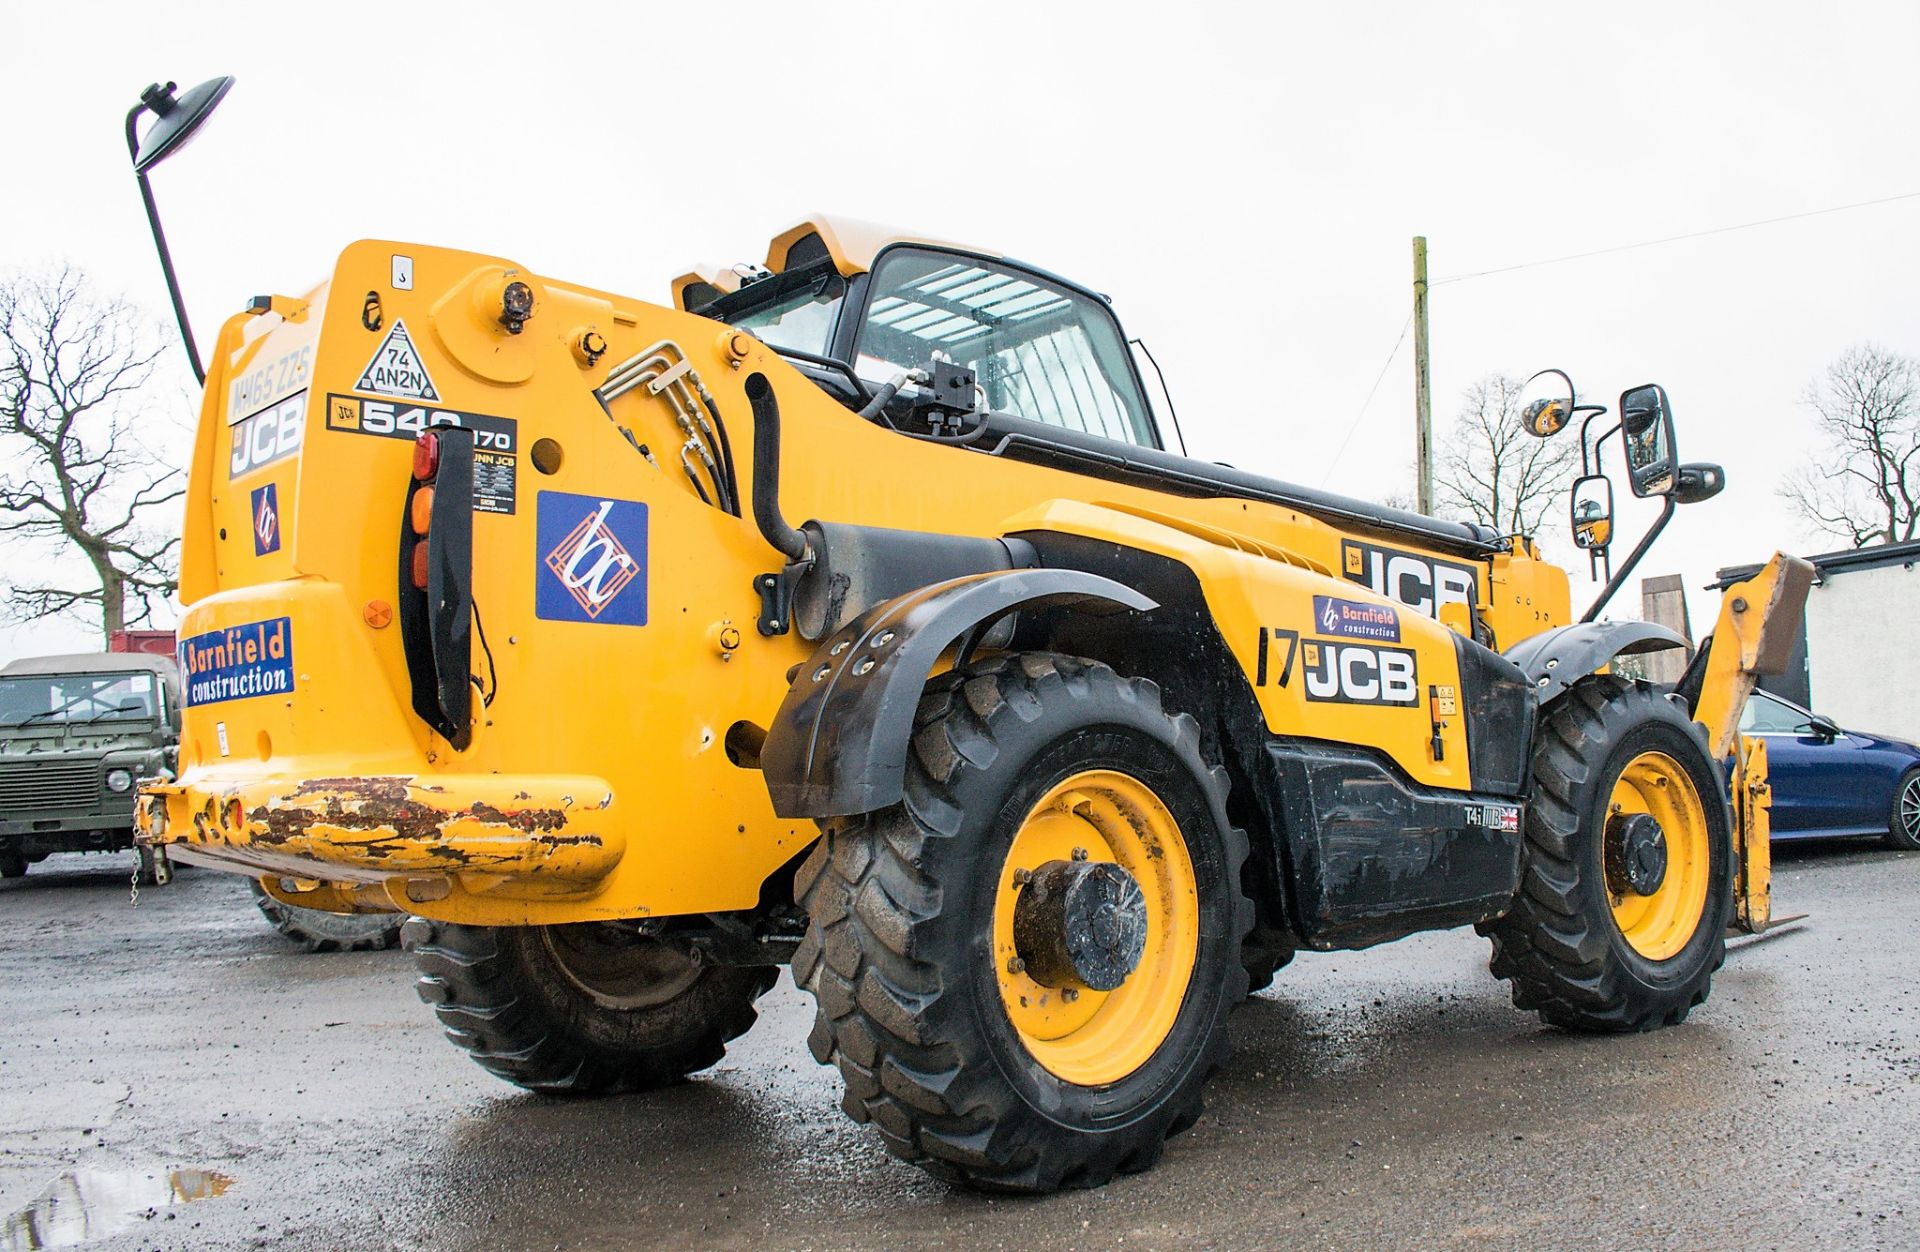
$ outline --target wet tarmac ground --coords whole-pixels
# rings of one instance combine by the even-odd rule
[[[405,954],[304,955],[266,928],[238,878],[197,870],[127,906],[129,857],[57,857],[0,886],[0,1247],[388,1249],[813,1248],[1707,1248],[1920,1248],[1920,857],[1859,843],[1779,852],[1776,910],[1812,914],[1806,926],[1732,953],[1709,1002],[1677,1030],[1606,1040],[1563,1035],[1514,1010],[1485,969],[1485,942],[1466,930],[1415,938],[1364,953],[1303,956],[1236,1018],[1234,1061],[1211,1085],[1208,1116],[1171,1145],[1158,1169],[1095,1191],[1034,1200],[957,1192],[893,1160],[837,1110],[838,1080],[804,1051],[812,1004],[785,980],[762,1002],[762,1020],[718,1068],[668,1092],[595,1101],[557,1101],[522,1093],[486,1075],[447,1044],[414,992]]]

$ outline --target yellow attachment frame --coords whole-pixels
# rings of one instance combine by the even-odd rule
[[[1756,576],[1726,588],[1719,618],[1710,640],[1707,666],[1693,718],[1706,729],[1713,758],[1723,760],[1733,751],[1739,723],[1747,699],[1761,675],[1783,672],[1790,657],[1815,569],[1808,561],[1778,552]]]
[[[1770,805],[1771,795],[1768,779],[1766,741],[1758,737],[1743,737],[1735,761],[1732,789],[1738,859],[1735,886],[1734,928],[1754,935],[1766,929],[1771,919]]]
[[[1788,662],[1814,575],[1813,565],[1799,558],[1778,552],[1756,576],[1726,588],[1717,625],[1710,639],[1694,718],[1706,731],[1715,760],[1734,756],[1732,799],[1736,828],[1735,928],[1754,934],[1765,929],[1770,919],[1770,792],[1764,741],[1738,736],[1738,725],[1748,698],[1761,675],[1782,672]]]

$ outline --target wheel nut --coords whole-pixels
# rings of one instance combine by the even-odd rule
[[[1089,860],[1089,854],[1086,848],[1082,847],[1074,847],[1071,852],[1072,861],[1083,862]]]
[[[1078,989],[1069,986],[1061,990],[1061,997],[1064,1002],[1071,1003],[1077,1001],[1079,994]]]
[[[1015,868],[1012,875],[1012,883],[1016,888],[1024,886],[1031,880],[1032,874],[1030,870],[1023,868]]]
[[[1018,956],[1011,957],[1007,964],[1007,969],[1010,974],[1018,975],[1024,973],[1026,967],[1024,961]]]

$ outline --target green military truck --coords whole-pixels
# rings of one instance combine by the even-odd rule
[[[106,653],[21,658],[0,668],[0,876],[15,878],[27,873],[28,866],[56,852],[113,852],[134,848],[132,827],[137,780],[174,766],[181,705],[178,672],[171,657],[132,653]],[[144,849],[142,870],[150,870]]]
[[[137,632],[147,638],[114,637],[114,652],[23,658],[0,667],[0,876],[17,879],[33,864],[56,852],[112,852],[135,848],[132,831],[136,780],[176,770],[181,701],[177,664],[171,655],[120,650],[124,647],[170,646],[171,632]],[[392,947],[404,918],[391,914],[344,916],[287,906],[253,883],[255,903],[275,929],[311,951],[360,950]],[[154,865],[150,851],[139,848],[141,880],[152,883]]]

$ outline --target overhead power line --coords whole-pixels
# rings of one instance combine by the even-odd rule
[[[1358,429],[1373,399],[1405,340],[1413,320],[1409,314],[1360,408],[1351,421],[1340,445],[1322,477],[1319,485],[1324,487],[1339,463],[1353,436]]]
[[[1920,198],[1920,190],[1889,197],[1840,205],[1636,242],[1439,278],[1432,281],[1432,287],[1526,269],[1552,265],[1711,236]]]

